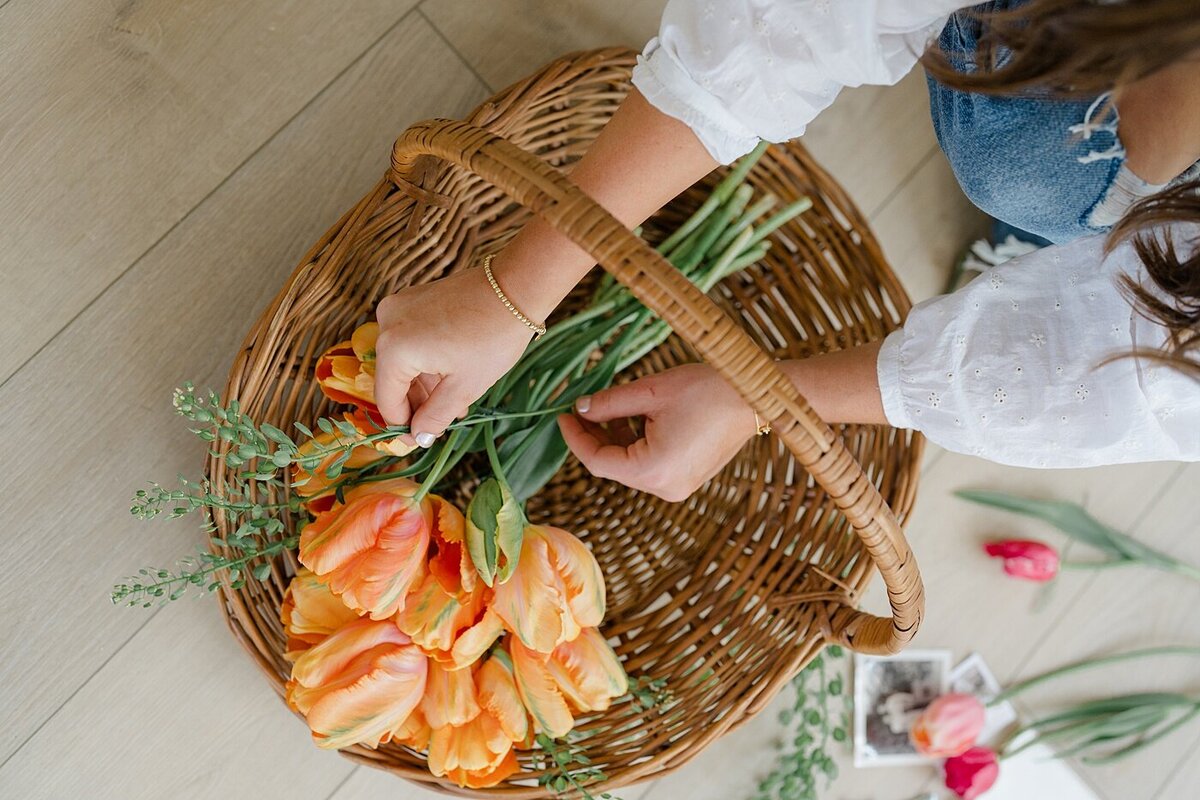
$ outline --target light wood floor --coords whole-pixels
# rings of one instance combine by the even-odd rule
[[[149,611],[112,608],[106,598],[113,580],[143,565],[168,563],[200,541],[192,524],[135,524],[126,500],[144,481],[197,471],[200,453],[169,407],[171,389],[186,379],[218,387],[244,332],[309,244],[383,172],[393,137],[415,120],[462,114],[483,98],[565,50],[619,43],[640,46],[653,32],[662,0],[366,0],[333,4],[311,0],[123,0],[0,0],[0,443],[6,458],[0,476],[0,789],[1,798],[294,798],[302,800],[433,797],[386,776],[316,749],[227,633],[212,602],[185,602]],[[1003,679],[1111,648],[1158,642],[1200,642],[1197,587],[1137,571],[1066,577],[1043,609],[1033,612],[1034,589],[1003,579],[977,548],[985,534],[1043,532],[953,500],[953,488],[984,485],[1088,502],[1096,515],[1171,551],[1200,561],[1194,501],[1200,468],[1164,464],[1079,472],[1027,472],[936,451],[930,455],[911,535],[928,588],[929,609],[918,644],[983,652]],[[954,257],[983,224],[961,195],[933,142],[921,75],[893,87],[849,91],[805,138],[867,213],[914,298],[936,294]],[[768,712],[669,779],[620,792],[626,800],[746,797],[769,757],[775,717]],[[1195,797],[1200,780],[1200,727],[1192,726],[1121,766],[1084,773],[1104,798],[1178,799]],[[928,780],[920,770],[848,772],[827,797],[903,800]],[[1195,688],[1195,671],[1168,664],[1120,674],[1121,688]],[[1074,683],[1073,693],[1106,691],[1103,682]]]

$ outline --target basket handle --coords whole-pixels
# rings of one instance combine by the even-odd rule
[[[892,617],[875,616],[845,604],[832,604],[827,638],[866,653],[897,653],[914,636],[923,615],[924,591],[915,560],[896,517],[843,442],[814,412],[769,356],[709,298],[659,254],[580,190],[560,171],[490,131],[460,121],[431,119],[408,128],[395,143],[389,177],[399,185],[411,182],[418,157],[432,156],[455,164],[491,182],[575,242],[685,340],[753,407],[844,513],[885,580]]]

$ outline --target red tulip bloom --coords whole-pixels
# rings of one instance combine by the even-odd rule
[[[984,549],[988,556],[1004,559],[1003,569],[1008,575],[1027,580],[1042,582],[1052,580],[1056,575],[1060,566],[1059,554],[1051,547],[1041,542],[1026,540],[1004,540],[986,544]]]
[[[992,787],[998,778],[999,770],[998,758],[995,752],[985,747],[976,746],[957,756],[947,759],[944,765],[945,777],[945,785],[963,800],[974,800]]]

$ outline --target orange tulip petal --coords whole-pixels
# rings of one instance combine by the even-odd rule
[[[514,638],[510,642],[510,651],[514,668],[514,679],[523,703],[533,718],[539,730],[552,738],[562,738],[574,727],[574,718],[546,667],[546,656],[531,651]]]
[[[475,718],[482,711],[475,698],[475,683],[470,669],[450,670],[435,662],[431,662],[425,695],[421,704],[421,709],[427,722],[434,731],[447,726],[460,726]]]
[[[351,337],[351,348],[359,360],[365,362],[374,361],[376,357],[376,345],[380,329],[379,323],[373,322],[367,322],[357,327]]]
[[[550,653],[563,638],[565,602],[561,582],[551,563],[550,542],[539,526],[528,526],[525,531],[519,562],[509,580],[495,587],[493,608],[509,630],[513,631],[525,645],[543,653]]]
[[[417,750],[423,750],[428,749],[431,732],[430,728],[419,708],[412,711],[401,724],[393,729],[391,740],[395,743],[407,746]]]
[[[366,651],[383,644],[408,645],[411,640],[391,621],[378,622],[368,619],[359,619],[344,626],[319,644],[308,650],[297,660],[292,669],[292,678],[304,687],[318,687],[331,681],[339,673],[345,670],[352,661]]]
[[[447,593],[434,575],[430,574],[406,598],[405,607],[397,617],[398,626],[425,650],[449,653],[454,646],[459,633],[472,625],[480,614],[483,600],[482,592],[451,594]]]
[[[451,661],[455,669],[466,667],[478,660],[482,655],[504,632],[503,622],[491,607],[488,607],[477,623],[460,634],[457,638],[451,651]]]
[[[547,668],[559,689],[570,703],[579,711],[598,711],[607,709],[614,698],[624,695],[628,690],[628,678],[615,653],[596,628],[588,628],[574,641],[561,644],[556,648],[547,663]]]
[[[299,549],[299,556],[302,563],[316,574],[323,576],[375,545],[381,527],[394,515],[402,514],[410,508],[407,498],[385,495],[378,495],[352,501],[347,497],[347,504],[320,518],[303,529]]]
[[[550,541],[556,568],[565,586],[569,608],[577,623],[582,628],[598,626],[603,619],[606,607],[605,586],[602,573],[592,552],[580,539],[564,530],[548,526],[543,529]]]
[[[428,660],[416,646],[395,647],[374,656],[371,670],[350,685],[327,693],[313,704],[306,716],[319,746],[328,749],[339,749],[356,743],[376,747],[417,707],[425,690]]]
[[[508,752],[497,766],[488,770],[473,771],[461,770],[448,770],[445,775],[462,787],[471,788],[486,788],[494,786],[520,771],[515,751],[510,748]]]
[[[509,741],[517,742],[525,739],[528,733],[528,716],[520,698],[512,672],[497,658],[490,658],[481,667],[476,677],[479,703],[485,712],[495,719]]]
[[[331,510],[305,528],[300,540],[300,561],[324,579],[345,604],[376,619],[383,619],[394,614],[403,607],[404,596],[424,572],[429,540],[428,519],[409,497],[385,493],[370,493],[353,499],[347,496],[348,504]]]

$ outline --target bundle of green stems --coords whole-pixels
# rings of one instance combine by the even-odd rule
[[[485,436],[499,439],[498,460],[491,463],[519,501],[524,501],[549,481],[565,461],[567,451],[552,414],[570,407],[577,398],[607,388],[619,372],[640,360],[669,337],[671,330],[624,287],[605,274],[586,308],[554,324],[545,335],[531,344],[517,364],[473,406],[472,415],[489,408],[533,412],[545,409],[545,414],[498,419],[494,425],[481,425],[453,432],[420,460],[430,467],[424,481],[431,486],[441,480],[467,455],[485,451]],[[725,278],[761,260],[771,246],[769,235],[812,205],[806,197],[779,207],[779,199],[768,192],[756,198],[746,178],[766,148],[765,143],[739,161],[691,216],[654,249],[706,294]]]

